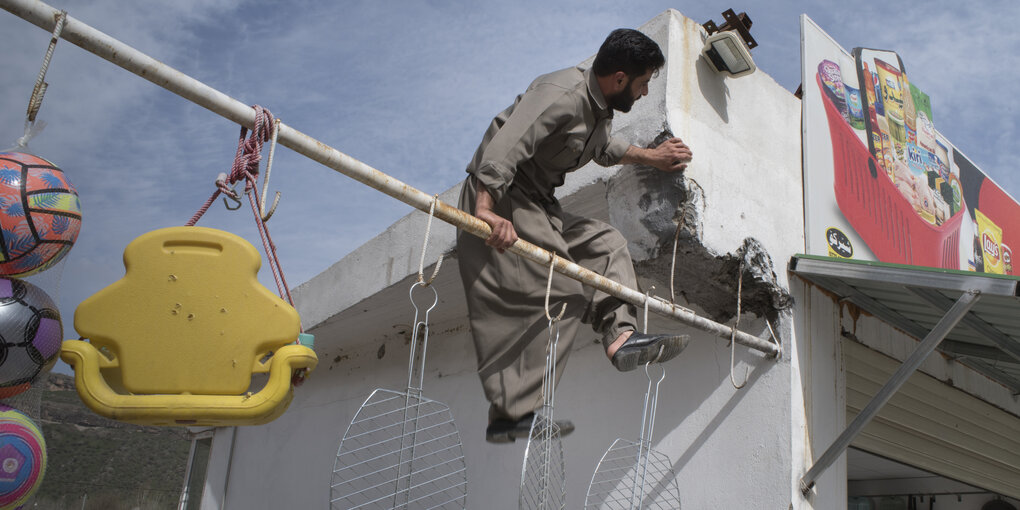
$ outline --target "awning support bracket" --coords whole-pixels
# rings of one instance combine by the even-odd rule
[[[938,346],[942,341],[967,314],[980,297],[980,291],[970,290],[962,294],[911,354],[865,407],[805,474],[800,481],[800,489],[805,496],[809,493],[822,473],[844,452],[863,429],[878,413],[881,409]]]

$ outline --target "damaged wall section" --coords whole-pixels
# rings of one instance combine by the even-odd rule
[[[673,286],[677,303],[702,310],[711,319],[724,323],[735,318],[738,286],[742,286],[741,309],[774,322],[780,312],[791,307],[793,302],[789,292],[777,279],[772,258],[762,243],[752,236],[745,237],[742,243],[723,253],[706,246],[704,241],[705,193],[701,186],[684,172],[668,173],[646,166],[635,165],[624,169],[610,179],[606,188],[610,219],[629,240],[629,248],[644,289],[655,285],[657,295],[668,297],[670,286],[670,271],[674,265]],[[649,146],[655,146],[673,135],[665,129]]]

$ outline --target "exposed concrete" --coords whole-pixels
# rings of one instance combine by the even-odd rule
[[[772,259],[760,241],[748,236],[732,251],[718,253],[704,243],[705,192],[699,184],[683,172],[665,173],[651,167],[635,166],[617,173],[608,181],[607,194],[611,223],[627,234],[630,249],[639,274],[664,295],[670,288],[670,271],[674,270],[673,287],[680,304],[698,309],[717,322],[727,322],[736,315],[737,305],[738,278],[742,276],[741,310],[775,321],[779,312],[792,306],[792,298],[777,278]],[[655,146],[674,135],[665,129],[649,146]]]

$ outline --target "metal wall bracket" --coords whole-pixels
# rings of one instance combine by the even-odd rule
[[[863,429],[878,413],[881,409],[961,320],[965,317],[979,298],[981,292],[969,289],[959,298],[891,377],[889,381],[879,389],[874,397],[805,474],[800,481],[800,489],[805,496],[809,493],[822,473],[840,456]]]

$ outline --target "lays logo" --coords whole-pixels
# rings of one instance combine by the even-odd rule
[[[999,264],[1000,252],[999,245],[995,238],[987,231],[982,233],[982,244],[986,259],[986,264],[995,265]]]

